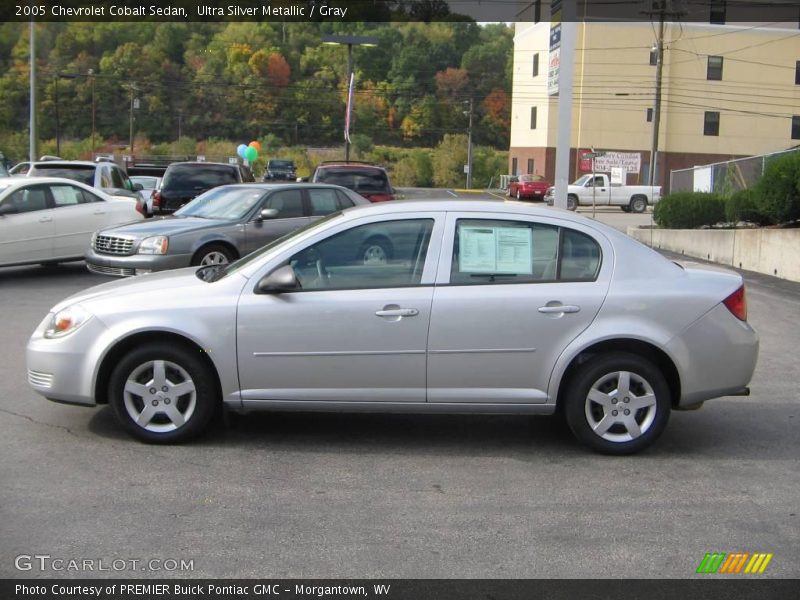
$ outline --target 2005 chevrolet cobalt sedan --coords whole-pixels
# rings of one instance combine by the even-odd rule
[[[544,414],[561,411],[578,440],[601,453],[628,454],[649,446],[663,432],[671,410],[695,408],[714,397],[745,394],[757,360],[758,336],[746,321],[745,291],[739,274],[674,263],[612,228],[573,214],[511,202],[438,200],[374,204],[334,213],[229,265],[210,265],[142,276],[97,286],[58,303],[34,332],[27,348],[28,379],[34,390],[52,400],[87,405],[110,403],[123,428],[146,442],[180,442],[201,433],[225,406],[229,409]]]

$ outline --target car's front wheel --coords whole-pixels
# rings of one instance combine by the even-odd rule
[[[179,346],[168,346],[160,344],[147,344],[133,350],[123,357],[112,372],[109,385],[109,400],[117,419],[127,431],[140,440],[152,443],[173,443],[185,441],[199,434],[206,428],[219,405],[217,387],[208,367],[197,354]]]
[[[660,436],[668,421],[670,412],[670,394],[668,385],[661,371],[650,361],[637,355],[621,352],[598,355],[582,364],[568,383],[564,397],[566,418],[571,430],[582,443],[601,453],[619,455],[635,453],[649,446]]]
[[[210,244],[202,248],[196,252],[192,260],[192,266],[202,266],[226,264],[230,263],[234,258],[233,254],[229,248],[219,244]]]

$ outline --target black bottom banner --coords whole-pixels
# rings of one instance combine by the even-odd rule
[[[334,599],[338,600],[369,599],[406,600],[603,600],[607,599],[676,600],[787,600],[800,598],[800,580],[775,579],[747,580],[736,579],[648,580],[418,580],[411,579],[361,580],[305,580],[264,578],[259,580],[194,580],[40,579],[0,580],[0,599],[7,600],[243,600],[255,599],[290,600]]]

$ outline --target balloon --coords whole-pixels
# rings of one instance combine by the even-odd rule
[[[255,147],[250,146],[246,148],[245,154],[245,158],[249,161],[251,162],[256,160],[258,155],[258,153]]]
[[[246,152],[248,148],[249,147],[244,144],[240,144],[237,148],[237,154],[243,159],[247,158],[246,157]]]
[[[262,148],[260,143],[257,141],[251,141],[249,145],[249,147],[252,147],[256,149],[258,151],[256,152],[261,152]]]

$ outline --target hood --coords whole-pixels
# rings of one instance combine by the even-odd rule
[[[197,267],[189,267],[182,269],[163,271],[129,278],[119,279],[92,287],[72,295],[61,301],[52,308],[51,313],[78,303],[90,310],[93,303],[108,300],[110,296],[127,296],[133,294],[148,293],[157,297],[169,295],[171,289],[180,289],[184,290],[194,287],[209,286],[195,275]]]
[[[163,235],[167,236],[192,231],[199,231],[232,224],[231,220],[209,219],[194,217],[179,217],[164,217],[130,223],[101,230],[99,234],[114,235],[126,235],[133,236],[138,239],[156,235]]]

